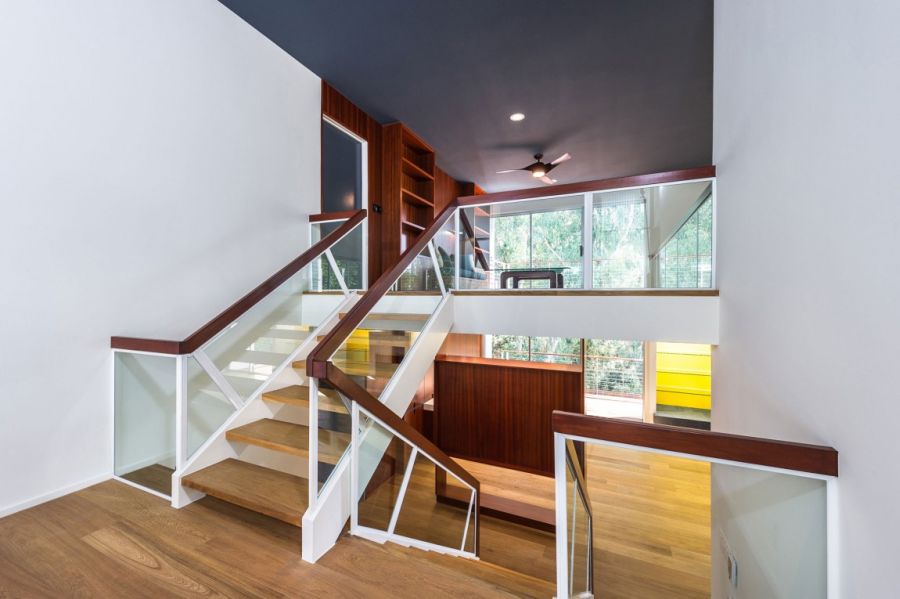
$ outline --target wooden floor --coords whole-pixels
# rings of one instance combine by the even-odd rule
[[[587,481],[594,514],[594,548],[595,596],[602,599],[708,598],[710,593],[710,471],[707,463],[630,450],[594,445],[587,447]],[[555,504],[555,491],[553,479],[461,460],[461,464],[480,480],[483,492],[552,509]],[[503,552],[499,548],[513,539],[494,536],[495,521],[485,520],[482,547],[486,559],[495,559],[514,570],[520,560],[515,551]],[[524,562],[526,571],[539,576],[553,577],[554,556],[550,552],[548,560],[531,559]],[[541,538],[530,533],[527,537],[532,544]]]
[[[0,597],[186,597],[205,596],[254,597],[494,597],[498,596],[551,597],[555,590],[555,543],[553,534],[486,517],[481,521],[481,563],[388,544],[383,546],[346,536],[315,566],[299,558],[299,531],[295,527],[209,497],[180,510],[171,509],[166,501],[112,480],[0,520]],[[604,599],[709,598],[710,537],[708,464],[615,448],[592,446],[587,452],[587,479],[594,512],[595,596]],[[459,509],[434,501],[433,468],[417,464],[397,530],[405,535],[448,545],[460,543],[464,518]],[[384,522],[399,484],[389,480],[369,501],[368,524]],[[527,487],[513,484],[512,491],[519,499],[527,497]],[[534,499],[545,504],[547,491],[541,486]],[[498,491],[500,483],[485,482]]]
[[[619,448],[594,445],[587,448],[587,482],[594,515],[594,552],[595,596],[604,599],[655,599],[708,598],[710,594],[710,471],[708,463]]]
[[[159,464],[153,464],[134,471],[119,475],[123,478],[137,484],[151,489],[168,496],[171,495],[173,469]]]
[[[383,546],[346,536],[314,566],[299,558],[299,530],[292,526],[209,497],[176,511],[164,500],[115,481],[109,481],[0,520],[0,598],[98,597],[103,598],[223,597],[504,597],[550,597],[552,586],[490,565],[391,545]]]

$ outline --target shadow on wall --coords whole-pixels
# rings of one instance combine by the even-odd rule
[[[711,474],[712,513],[712,589],[714,598],[755,599],[820,599],[826,597],[827,579],[826,525],[826,482],[816,479],[761,471],[743,467],[713,464]],[[728,561],[729,553],[737,563],[737,579],[731,582]]]

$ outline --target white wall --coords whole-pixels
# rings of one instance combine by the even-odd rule
[[[0,315],[0,479],[0,514],[37,497],[108,474],[112,467],[110,335],[138,335],[182,338],[298,254],[306,245],[308,213],[319,212],[320,80],[215,0],[99,0],[92,2],[5,0],[0,6],[0,198],[0,265],[3,309]]]
[[[454,295],[454,315],[453,332],[462,333],[568,337],[717,344],[719,341],[719,298],[707,296],[642,296],[636,297],[583,295],[505,295],[472,293]]]
[[[719,1],[715,4],[715,73],[714,160],[718,170],[718,278],[721,291],[721,340],[713,360],[713,426],[718,430],[834,445],[840,451],[840,563],[845,597],[891,597],[897,594],[895,540],[900,534],[897,425],[900,420],[900,393],[896,380],[900,326],[900,284],[897,242],[900,231],[900,171],[896,144],[900,133],[900,38],[896,30],[900,17],[900,3],[893,1],[783,0]]]
[[[712,544],[712,596],[718,598],[749,599],[822,599],[826,597],[826,483],[822,480],[756,470],[732,465],[711,464]],[[736,585],[732,585],[727,576],[729,553],[737,563]]]

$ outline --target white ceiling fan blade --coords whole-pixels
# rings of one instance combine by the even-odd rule
[[[571,159],[571,155],[569,153],[565,153],[559,157],[551,162],[550,164],[555,166],[556,165]]]
[[[496,171],[497,174],[502,174],[516,172],[523,171],[527,169],[509,169],[507,170]]]
[[[544,176],[540,178],[541,181],[547,184],[553,184],[557,183],[557,179],[552,179],[548,176]]]

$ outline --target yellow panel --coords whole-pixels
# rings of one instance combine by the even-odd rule
[[[350,335],[345,344],[346,348],[350,350],[366,350],[369,346],[369,331],[365,330],[356,330]]]
[[[657,353],[657,371],[682,372],[711,375],[711,356],[691,354]]]
[[[707,410],[711,409],[711,399],[709,395],[683,393],[679,393],[668,391],[657,391],[657,405],[663,405],[690,408],[703,409]]]
[[[711,391],[711,377],[707,375],[687,374],[683,373],[661,372],[657,372],[657,391],[676,391],[689,393],[710,395]]]
[[[668,342],[657,342],[657,353],[664,353],[688,354],[705,355],[711,355],[711,346],[707,344],[670,343]]]
[[[689,408],[704,409],[708,410],[711,406],[711,346],[704,344],[671,343],[659,342],[657,346],[656,364],[657,368],[657,389],[656,400],[657,404]]]

